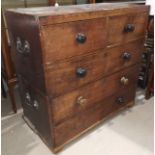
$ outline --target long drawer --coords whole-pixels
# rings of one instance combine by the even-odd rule
[[[129,41],[134,40],[138,38],[146,36],[145,35],[145,31],[146,29],[148,16],[147,13],[142,13],[140,14],[130,14],[126,15],[116,16],[109,17],[108,28],[109,26],[108,39],[108,45],[119,44],[123,44],[128,42]]]
[[[48,64],[52,63],[53,61],[68,58],[93,51],[94,50],[104,48],[106,45],[107,28],[106,27],[106,18],[98,18],[100,19],[96,19],[81,21],[72,22],[47,26],[43,27],[42,30],[42,36],[43,44],[45,52],[44,55],[45,63]]]
[[[119,91],[121,89],[125,90],[129,87],[135,87],[137,80],[139,67],[138,66],[134,66],[119,72],[111,75],[111,76],[106,77],[93,83],[91,83],[78,89],[66,94],[52,100],[51,107],[52,112],[53,116],[53,121],[55,125],[57,125],[61,123],[70,117],[79,113],[87,109],[96,105],[96,103],[102,100],[107,97],[112,95]]]
[[[114,95],[104,99],[104,100],[99,102],[97,105],[78,115],[70,119],[69,119],[58,126],[55,127],[55,133],[54,131],[55,139],[55,145],[57,146],[61,145],[69,140],[73,138],[77,135],[101,120],[105,117],[106,117],[110,114],[117,111],[122,108],[130,102],[133,102],[135,94],[135,88],[131,87],[125,90],[123,89],[120,91],[119,91]]]
[[[49,65],[46,67],[46,71],[47,75],[46,76],[48,92],[50,96],[52,93],[52,97],[56,97],[64,93],[71,91],[91,82],[92,82],[107,75],[109,75],[115,72],[130,66],[140,61],[141,57],[140,56],[143,50],[141,45],[143,44],[143,40],[140,40],[133,42],[123,45],[107,49],[108,50],[100,50],[96,51],[96,53],[82,57],[77,57],[68,61],[52,64],[54,65]]]

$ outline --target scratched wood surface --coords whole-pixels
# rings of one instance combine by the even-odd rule
[[[71,6],[50,7],[18,9],[9,9],[6,13],[6,18],[8,26],[12,49],[12,57],[20,83],[20,90],[25,117],[31,122],[37,132],[50,149],[56,152],[63,148],[63,146],[101,121],[122,109],[134,103],[134,98],[136,90],[136,86],[141,58],[141,54],[143,50],[143,45],[149,10],[149,6],[125,4],[120,3],[116,4],[109,4],[91,4]],[[22,48],[25,41],[29,42],[30,48],[29,53],[18,52],[17,44],[18,37],[22,43]]]

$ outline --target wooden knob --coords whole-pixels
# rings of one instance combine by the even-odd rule
[[[123,85],[127,85],[129,83],[129,79],[125,77],[122,77],[120,80],[120,81]]]
[[[77,104],[82,106],[86,103],[87,99],[86,100],[83,96],[79,96],[77,99]]]

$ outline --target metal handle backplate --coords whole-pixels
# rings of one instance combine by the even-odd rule
[[[18,52],[22,54],[26,54],[30,53],[30,45],[28,41],[26,39],[23,43],[20,38],[21,37],[17,37],[16,44],[16,48]]]

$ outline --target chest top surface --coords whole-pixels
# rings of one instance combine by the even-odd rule
[[[56,7],[52,6],[46,7],[25,8],[9,9],[8,8],[7,13],[17,14],[23,16],[31,16],[38,20],[40,20],[39,21],[41,25],[45,25],[59,23],[71,21],[82,20],[86,19],[99,18],[108,16],[112,16],[124,14],[133,13],[145,12],[145,11],[149,10],[149,6],[143,5],[128,4],[120,3],[99,3],[97,4],[90,4],[76,5],[62,6]]]

